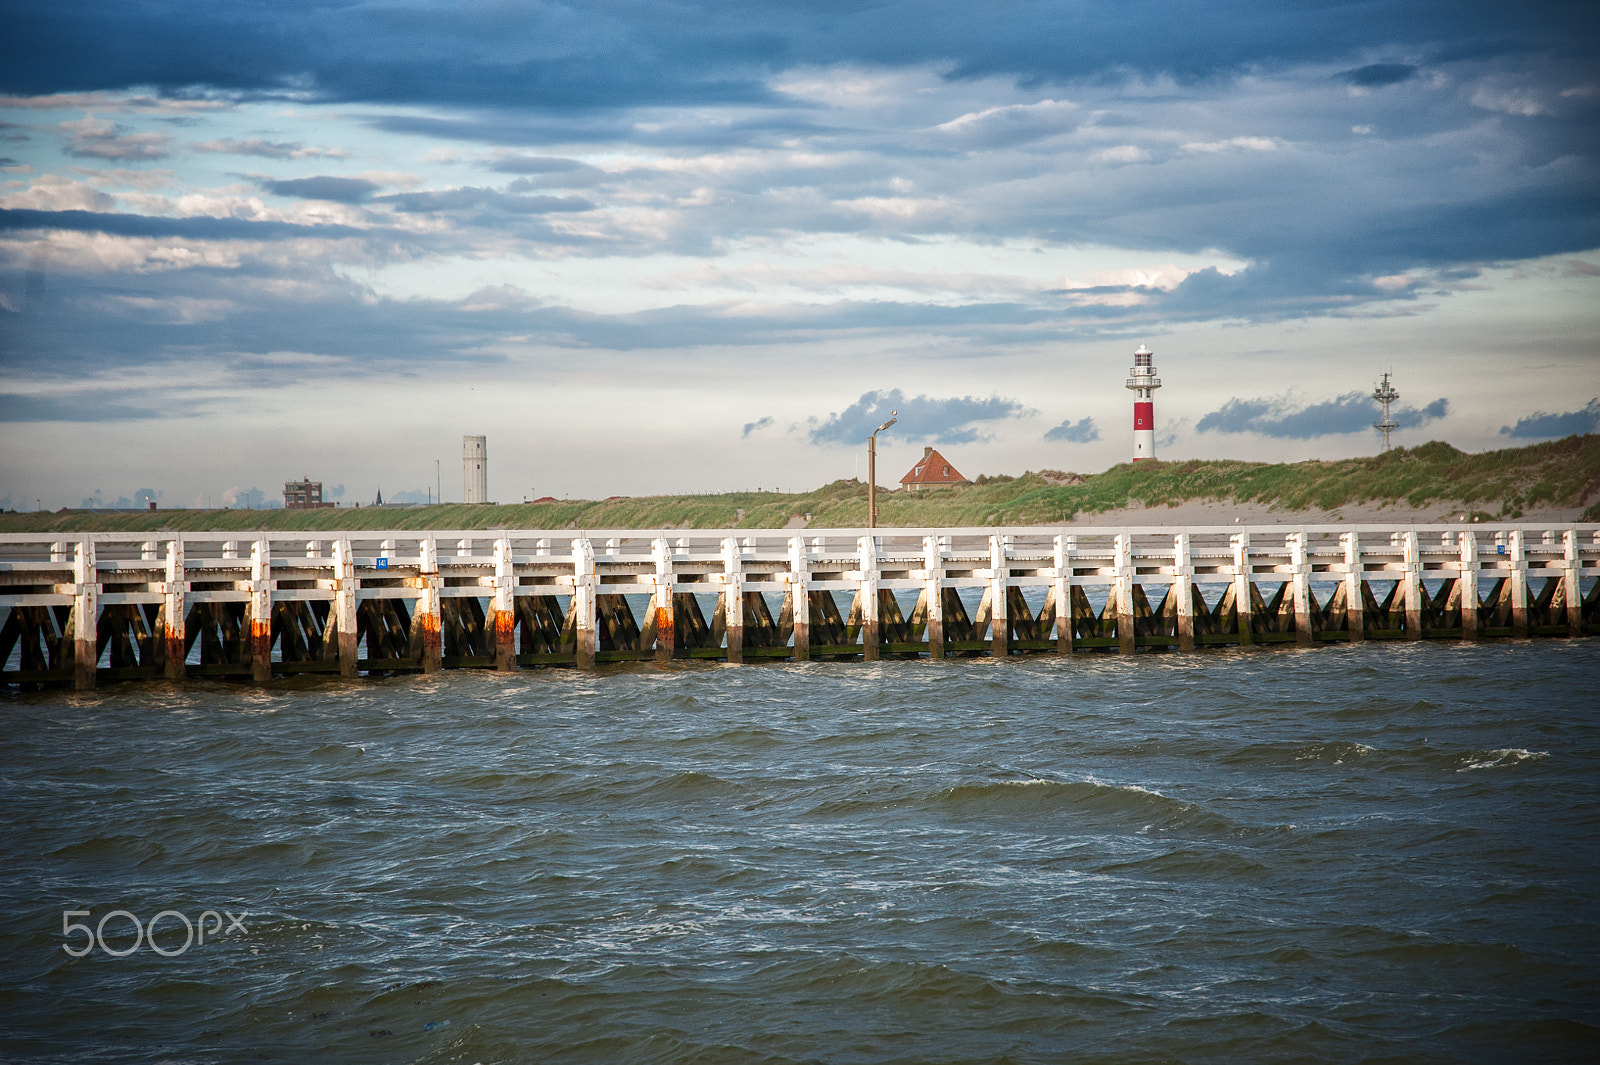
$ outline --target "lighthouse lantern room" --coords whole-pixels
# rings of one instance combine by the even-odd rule
[[[1125,387],[1134,392],[1134,461],[1155,458],[1155,451],[1153,404],[1153,392],[1162,386],[1153,366],[1153,352],[1142,344],[1134,353],[1135,362]]]

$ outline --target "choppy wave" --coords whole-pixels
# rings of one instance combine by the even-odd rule
[[[686,665],[343,681],[311,677],[261,690],[220,684],[106,688],[87,699],[27,692],[0,697],[9,742],[0,745],[0,1059],[23,1061],[228,1062],[253,1058],[371,1062],[936,1062],[1300,1060],[1592,1061],[1597,1044],[1600,932],[1591,911],[1600,865],[1593,843],[1600,800],[1599,640],[1488,648],[1331,648],[1307,655],[1222,654],[729,668]],[[110,910],[242,913],[248,929],[171,957],[64,954],[63,911],[86,909],[90,926]],[[121,916],[106,927],[119,950],[134,939]]]

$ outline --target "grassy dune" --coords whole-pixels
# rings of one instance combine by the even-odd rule
[[[1079,519],[1138,503],[1155,506],[1206,500],[1250,502],[1286,510],[1331,509],[1363,503],[1467,504],[1483,519],[1516,519],[1529,506],[1584,508],[1583,521],[1600,520],[1600,436],[1592,434],[1518,448],[1467,455],[1440,441],[1363,458],[1280,464],[1196,460],[1118,465],[1100,474],[1084,476],[1048,471],[980,478],[976,484],[916,493],[879,492],[880,525],[910,527],[1044,524]],[[806,515],[815,527],[852,527],[866,524],[866,484],[842,479],[807,493],[739,492],[506,505],[447,504],[402,508],[343,508],[315,511],[175,510],[121,514],[55,513],[0,513],[0,532],[185,530],[194,531],[402,529],[778,528]]]

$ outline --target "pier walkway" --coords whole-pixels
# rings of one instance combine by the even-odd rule
[[[1333,641],[1571,637],[1600,634],[1600,525],[1484,524],[1101,529],[1078,527],[690,531],[670,530],[7,534],[0,537],[0,684],[91,688],[99,682],[142,678],[235,677],[263,682],[280,675],[323,672],[347,676],[454,668],[594,667],[597,663],[681,658],[750,661],[1137,651]]]

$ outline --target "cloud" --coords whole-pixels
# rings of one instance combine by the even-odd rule
[[[1577,434],[1585,434],[1600,431],[1600,397],[1596,397],[1580,410],[1571,412],[1553,414],[1540,411],[1522,418],[1513,426],[1501,426],[1499,434],[1518,438],[1557,438]]]
[[[393,194],[377,198],[374,203],[389,205],[402,212],[430,214],[485,207],[513,214],[535,214],[594,210],[595,204],[581,197],[534,196],[509,194],[493,189],[468,186],[440,190]]]
[[[276,195],[311,200],[329,201],[348,204],[355,204],[365,201],[381,188],[380,184],[366,179],[319,175],[293,179],[262,179],[258,183],[264,190]]]
[[[1085,417],[1075,423],[1068,419],[1044,433],[1044,440],[1074,443],[1089,443],[1100,439],[1100,431],[1091,417]]]
[[[994,396],[983,398],[969,396],[940,399],[923,395],[907,399],[899,389],[866,392],[853,404],[842,412],[833,413],[825,420],[809,419],[807,435],[810,443],[821,446],[855,446],[865,441],[877,426],[889,419],[891,410],[898,410],[898,423],[889,431],[907,442],[929,442],[939,444],[971,443],[989,439],[978,430],[980,425],[1030,413],[1019,401]]]
[[[375,231],[334,224],[306,225],[284,222],[201,216],[175,218],[127,213],[77,210],[58,210],[0,209],[0,231],[13,230],[60,229],[136,237],[181,237],[204,240],[268,240],[296,237],[333,238],[374,235]]]
[[[1363,392],[1353,391],[1330,400],[1306,406],[1294,406],[1287,397],[1246,399],[1231,398],[1219,409],[1203,416],[1196,425],[1196,432],[1253,433],[1275,438],[1306,440],[1325,436],[1347,434],[1370,430],[1381,416],[1381,408],[1371,396]],[[1420,409],[1407,406],[1391,407],[1391,418],[1400,429],[1413,428],[1445,416],[1448,411],[1448,400],[1441,398]]]
[[[61,123],[58,128],[69,135],[64,150],[72,156],[134,161],[166,158],[170,153],[171,135],[159,133],[126,133],[123,127],[89,116],[80,120]]]
[[[776,423],[773,417],[765,416],[756,421],[744,424],[741,436],[743,438],[747,438],[754,432],[766,429]]]
[[[201,152],[265,157],[278,159],[327,158],[346,158],[349,152],[339,149],[306,148],[299,142],[270,142],[262,139],[239,140],[235,139],[217,139],[192,145],[193,150]]]
[[[1337,76],[1342,80],[1359,87],[1366,88],[1380,87],[1401,83],[1415,76],[1418,68],[1414,65],[1398,63],[1377,63],[1342,72]]]
[[[551,157],[511,155],[498,157],[484,164],[487,169],[497,172],[521,175],[559,173],[588,168],[586,164],[570,159]]]

